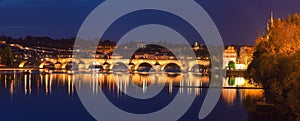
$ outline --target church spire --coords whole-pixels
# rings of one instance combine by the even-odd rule
[[[274,24],[274,19],[273,12],[271,10],[270,16],[269,23],[268,21],[267,28],[268,33],[269,32],[271,28]]]
[[[273,26],[274,22],[274,18],[273,13],[271,10],[270,21],[270,25]]]
[[[197,51],[201,48],[200,47],[198,43],[199,42],[195,42],[195,43],[193,47],[194,50]]]
[[[271,32],[271,29],[274,25],[274,18],[273,13],[271,10],[269,22],[267,25],[267,35],[266,33],[267,40],[269,40]]]

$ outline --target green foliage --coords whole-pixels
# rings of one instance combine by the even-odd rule
[[[11,66],[12,65],[13,55],[12,51],[9,47],[5,47],[4,49],[0,51],[2,53],[0,53],[2,61],[2,63],[6,65],[7,66]]]
[[[230,61],[228,65],[229,70],[235,70],[236,67],[235,62],[231,61]]]
[[[300,15],[296,14],[292,16],[288,16],[286,20],[282,20],[278,19],[271,25],[269,30],[265,36],[259,36],[256,42],[256,48],[254,54],[254,58],[248,69],[248,73],[255,81],[260,83],[266,88],[265,95],[268,101],[272,103],[276,104],[283,114],[290,118],[289,120],[300,120],[300,74],[299,76],[300,70]]]

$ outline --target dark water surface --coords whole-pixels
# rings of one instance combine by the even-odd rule
[[[83,74],[79,75],[75,74],[38,74],[14,72],[2,72],[0,75],[0,113],[1,121],[12,120],[45,121],[72,121],[83,120],[81,121],[95,120],[86,110],[80,100],[76,92],[75,83],[77,83],[79,90],[81,85],[89,85],[89,88],[96,97],[101,92],[105,92],[107,97],[113,102],[119,102],[115,104],[122,109],[137,113],[147,113],[162,108],[168,104],[177,93],[181,95],[195,95],[196,97],[192,105],[189,109],[179,120],[186,121],[198,121],[198,116],[202,103],[207,92],[207,89],[203,88],[194,88],[200,86],[208,86],[210,79],[208,76],[204,76],[192,74],[169,75],[163,74],[151,74],[147,75],[141,74],[123,74],[117,77],[112,74]],[[218,103],[212,113],[203,121],[247,121],[249,118],[249,112],[255,109],[255,104],[253,108],[253,104],[257,100],[261,99],[263,92],[261,89],[222,89],[222,95]],[[130,100],[129,96],[117,89],[116,82],[124,88],[141,88],[146,95],[147,91],[147,87],[151,85],[165,85],[160,94],[160,96],[156,96],[156,102],[145,103],[137,106],[134,100]],[[232,77],[224,79],[223,86],[226,87],[257,87],[241,77]],[[118,115],[111,114],[111,116],[116,116]]]

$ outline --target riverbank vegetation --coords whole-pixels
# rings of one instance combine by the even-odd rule
[[[12,50],[8,47],[4,47],[6,48],[1,49],[3,48],[0,48],[0,64],[3,64],[7,66],[8,67],[12,65],[13,57]]]
[[[265,93],[265,97],[268,103],[276,104],[277,108],[285,118],[282,120],[295,120],[300,121],[300,56],[300,14],[296,14],[294,15],[290,15],[284,20],[278,19],[270,21],[270,25],[268,26],[266,34],[259,36],[256,41],[254,57],[253,61],[250,65],[248,69],[248,73],[250,77],[254,79],[254,81],[261,83],[266,88]]]

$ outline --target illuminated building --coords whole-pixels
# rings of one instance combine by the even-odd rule
[[[236,51],[234,46],[230,46],[224,51],[223,56],[223,67],[226,68],[227,68],[228,65],[230,61],[233,61],[235,64],[238,56],[237,53],[237,51]]]
[[[240,48],[239,57],[239,62],[237,63],[242,64],[244,64],[244,69],[247,69],[250,63],[252,62],[253,58],[254,49],[251,47],[248,46],[244,46]]]

